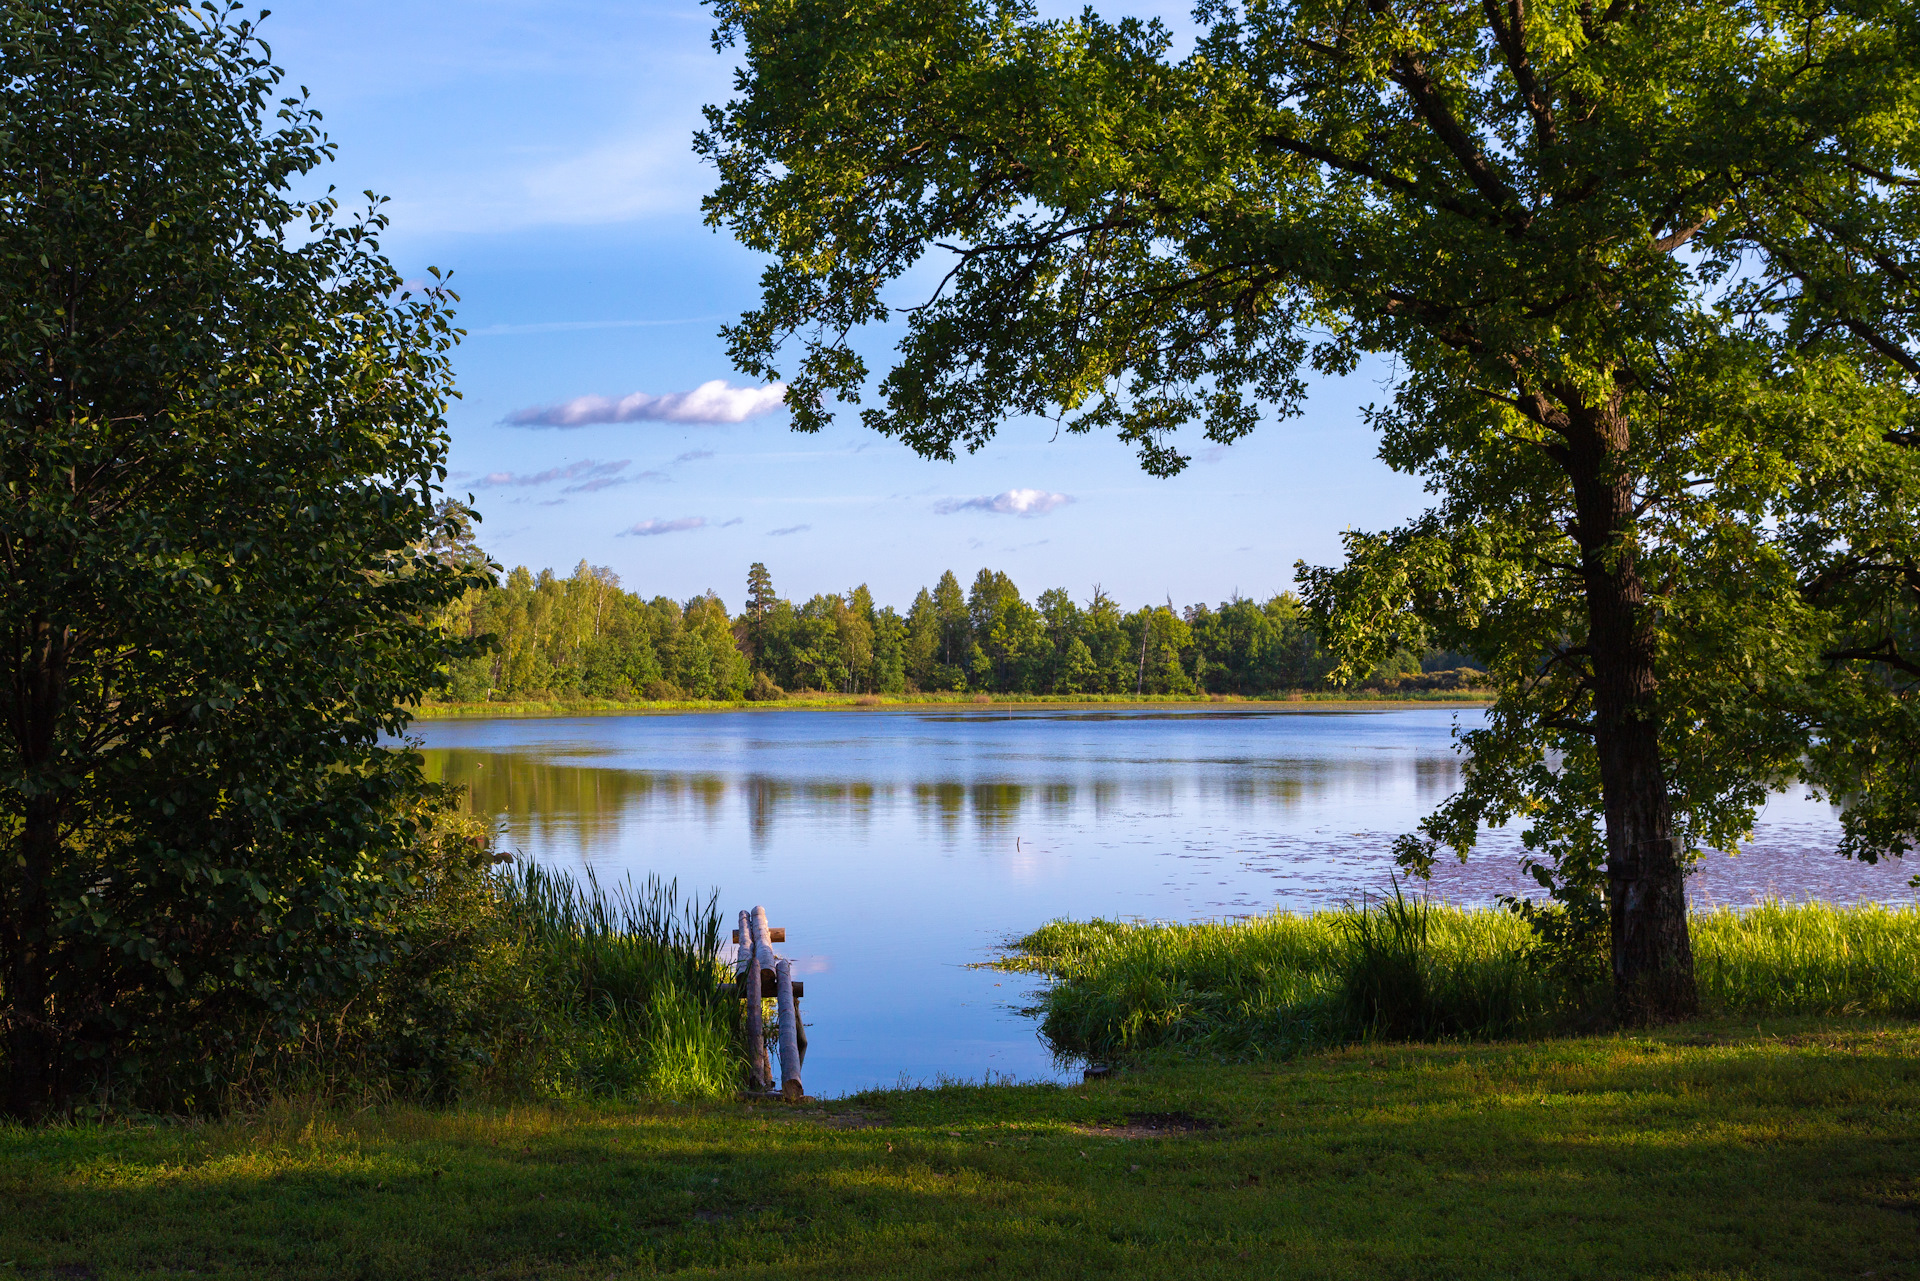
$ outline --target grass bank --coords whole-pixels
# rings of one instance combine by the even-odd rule
[[[878,1093],[811,1107],[558,1105],[514,1108],[325,1110],[285,1104],[222,1123],[0,1129],[0,1275],[76,1278],[249,1278],[616,1277],[1157,1278],[1812,1277],[1913,1276],[1920,1253],[1920,1037],[1909,1023],[1800,1018],[1695,1023],[1650,1035],[1609,1035],[1534,1044],[1370,1047],[1311,1053],[1277,1065],[1163,1064],[1083,1087],[963,1087]]]
[[[1272,698],[1245,698],[1219,695],[1181,696],[966,694],[944,693],[889,695],[798,694],[771,700],[632,700],[572,699],[423,704],[414,711],[416,720],[476,718],[543,717],[743,710],[822,710],[930,706],[979,707],[993,705],[1041,707],[1211,706],[1243,704],[1264,709],[1329,706],[1347,708],[1392,707],[1410,704],[1485,705],[1494,697],[1490,691],[1459,690],[1355,695],[1317,692]]]
[[[1096,1058],[1121,1058],[1169,1046],[1255,1060],[1362,1040],[1529,1037],[1568,1033],[1596,1026],[1607,1004],[1600,959],[1544,947],[1523,921],[1501,909],[1469,910],[1400,899],[1366,908],[1188,925],[1057,921],[1018,941],[1003,966],[1057,979],[1039,998],[1044,1031],[1057,1047]],[[1764,904],[1741,912],[1724,909],[1693,915],[1692,934],[1703,1007],[1711,1012],[1742,1016],[1849,1014],[1920,1017],[1920,907]]]

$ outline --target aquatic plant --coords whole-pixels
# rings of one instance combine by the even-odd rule
[[[1462,909],[1395,892],[1390,899],[1308,914],[1286,913],[1200,924],[1053,921],[1014,943],[1001,965],[1054,978],[1035,1005],[1045,1035],[1061,1053],[1109,1059],[1167,1046],[1253,1059],[1361,1040],[1497,1039],[1586,1030],[1606,1007],[1603,985],[1573,981],[1517,915],[1502,909]],[[1827,1014],[1920,1015],[1920,907],[1764,903],[1743,911],[1723,909],[1694,915],[1692,924],[1702,999],[1708,1009],[1741,1014]]]

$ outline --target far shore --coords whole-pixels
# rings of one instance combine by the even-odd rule
[[[1228,695],[1048,695],[937,693],[883,695],[801,694],[774,700],[611,700],[595,699],[424,704],[413,711],[416,720],[666,714],[744,710],[856,710],[946,706],[959,710],[997,706],[1032,708],[1064,707],[1241,707],[1266,711],[1391,708],[1425,704],[1470,707],[1488,706],[1494,696],[1490,690],[1449,690],[1443,691],[1377,692],[1360,695],[1307,691],[1287,696],[1251,698]]]

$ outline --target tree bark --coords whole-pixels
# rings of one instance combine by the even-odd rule
[[[3,1012],[7,1053],[5,1112],[19,1120],[36,1120],[52,1107],[57,1086],[57,1031],[49,1004],[51,992],[51,888],[61,839],[62,805],[42,776],[42,790],[28,798],[23,808],[18,857],[0,928],[0,948],[5,951],[6,1001]],[[42,618],[30,625],[12,682],[10,728],[27,778],[45,774],[55,750],[55,726],[64,700],[67,634]]]
[[[1698,1008],[1685,898],[1684,872],[1674,840],[1670,800],[1661,757],[1654,632],[1637,563],[1633,484],[1623,461],[1631,427],[1618,396],[1596,408],[1569,397],[1566,461],[1575,496],[1574,536],[1580,547],[1592,678],[1592,730],[1599,766],[1606,832],[1612,975],[1616,1017],[1630,1025],[1689,1018]]]

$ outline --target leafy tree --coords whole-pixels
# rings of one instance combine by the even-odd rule
[[[392,906],[404,895],[417,826],[405,813],[422,786],[417,757],[382,746],[467,649],[434,622],[485,570],[461,550],[461,518],[435,506],[446,446],[450,294],[436,286],[409,294],[378,249],[379,213],[342,221],[332,197],[297,198],[289,186],[331,155],[303,98],[275,98],[280,78],[249,23],[212,4],[199,10],[147,0],[9,0],[0,37],[0,159],[6,214],[0,221],[0,631],[6,641],[0,704],[0,983],[8,1113],[25,1118],[92,1097],[204,1106],[260,1044],[286,1045],[314,1002],[351,991],[387,961]]]
[[[708,216],[772,258],[761,306],[728,331],[741,370],[787,381],[796,427],[814,431],[866,385],[853,331],[895,315],[888,288],[939,245],[938,288],[915,307],[867,424],[934,458],[978,448],[1010,414],[1063,414],[1069,431],[1116,430],[1157,474],[1185,465],[1171,432],[1189,422],[1222,444],[1299,405],[1302,366],[1349,372],[1365,352],[1393,352],[1401,374],[1391,404],[1372,411],[1390,465],[1426,476],[1439,505],[1405,530],[1349,538],[1347,566],[1305,580],[1347,681],[1428,637],[1487,656],[1502,688],[1461,793],[1401,850],[1414,866],[1471,846],[1481,824],[1525,817],[1546,879],[1566,895],[1606,895],[1618,1013],[1631,1020],[1687,1015],[1695,1006],[1684,871],[1696,848],[1733,842],[1770,785],[1868,727],[1876,747],[1911,740],[1911,674],[1877,640],[1908,544],[1911,459],[1891,457],[1911,379],[1860,377],[1871,336],[1903,341],[1911,226],[1893,214],[1913,182],[1912,13],[1897,4],[1450,5],[1434,0],[1201,4],[1202,38],[1182,60],[1158,23],[1037,19],[1021,4],[717,0],[718,41],[744,47],[739,99],[710,113],[700,147],[721,171]],[[1914,774],[1880,771],[1883,818],[1853,830],[1864,853],[1893,850],[1915,825]],[[1802,576],[1837,521],[1853,555],[1882,533],[1894,547],[1817,601]],[[1790,301],[1741,303],[1741,254],[1756,247],[1766,279],[1802,281]],[[1806,352],[1780,340],[1779,320],[1839,317],[1840,347]],[[1895,270],[1854,267],[1884,239]],[[1821,684],[1837,662],[1857,677]]]
[[[904,662],[905,673],[919,689],[932,691],[941,688],[937,672],[940,663],[941,631],[938,610],[929,591],[923,587],[917,594],[909,609],[905,622],[907,631]]]
[[[963,671],[972,647],[972,640],[969,612],[957,579],[950,570],[943,573],[933,589],[933,601],[940,630],[940,661],[950,671],[957,674]],[[964,688],[964,676],[957,676],[946,688]]]

